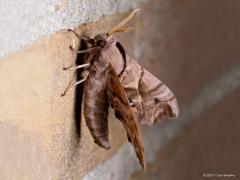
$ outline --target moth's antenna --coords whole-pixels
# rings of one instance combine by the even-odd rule
[[[117,29],[112,33],[123,32],[127,32],[133,29],[133,27],[128,27],[126,28]]]
[[[116,26],[107,34],[110,36],[115,32],[125,32],[127,31],[123,31],[126,29],[119,30],[119,28],[125,24],[130,20],[132,19],[136,12],[140,10],[139,8],[134,10],[129,14],[129,15]]]

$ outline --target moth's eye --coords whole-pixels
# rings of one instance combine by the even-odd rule
[[[86,46],[86,48],[91,48],[94,44],[94,40],[93,39],[89,39],[84,42],[86,44],[83,44],[83,47]]]
[[[105,46],[106,42],[105,40],[99,40],[97,44],[98,46],[103,47]]]
[[[95,41],[94,43],[94,39],[89,39],[88,42],[89,44],[94,45]]]

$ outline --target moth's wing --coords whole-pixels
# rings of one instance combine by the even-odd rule
[[[174,95],[168,87],[162,82],[146,70],[142,68],[142,74],[141,78],[139,82],[139,92],[142,98],[143,104],[143,112],[144,118],[143,118],[141,123],[151,125],[158,121],[162,120],[163,119],[170,119],[177,118],[179,113],[178,103]]]
[[[141,133],[138,123],[135,119],[134,115],[130,106],[128,99],[122,86],[117,76],[117,75],[112,66],[110,62],[109,64],[107,78],[107,93],[110,105],[114,108],[115,112],[115,116],[123,123],[123,125],[127,132],[128,139],[133,145],[137,156],[142,167],[145,169],[146,167],[143,144],[142,140]]]
[[[128,97],[133,103],[137,109],[138,119],[141,124],[146,124],[151,125],[160,120],[165,119],[174,118],[178,117],[179,112],[178,105],[177,101],[174,95],[168,87],[158,79],[145,69],[139,65],[136,61],[127,56],[126,59],[126,67],[123,72],[119,77],[121,82]]]
[[[94,62],[89,68],[88,73],[89,71],[88,77],[84,83],[84,115],[86,123],[87,126],[90,131],[91,134],[94,139],[94,142],[100,146],[106,149],[110,149],[109,137],[108,120],[108,110],[109,106],[108,101],[106,90],[107,81],[106,78],[106,73],[105,69],[108,65],[102,55],[100,54],[95,53],[94,57],[99,59],[95,59]],[[91,56],[93,56],[92,53]]]

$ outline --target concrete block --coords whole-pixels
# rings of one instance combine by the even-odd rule
[[[63,29],[73,28],[85,23],[95,22],[104,16],[127,12],[131,9],[135,9],[142,0],[100,0],[44,0],[40,1],[32,0],[27,0],[23,1],[19,0],[13,1],[2,1],[0,4],[0,25],[1,23],[0,30],[1,33],[0,36],[1,41],[0,46],[0,58],[1,58],[12,52],[13,52],[41,38],[49,35],[54,32],[59,31]]]
[[[1,121],[0,119],[1,147],[0,155],[1,163],[1,167],[0,174],[3,179],[51,179],[81,177],[89,170],[116,152],[119,147],[126,140],[126,135],[120,122],[111,116],[109,121],[110,125],[110,139],[112,147],[110,151],[104,150],[94,144],[93,140],[84,122],[74,121],[74,104],[75,98],[74,89],[70,90],[65,97],[60,97],[74,73],[70,71],[63,71],[63,67],[65,67],[75,63],[76,54],[69,50],[69,46],[73,43],[72,39],[74,38],[78,48],[79,42],[70,32],[58,32],[37,42],[33,45],[28,47],[5,58],[0,61],[0,69],[1,75],[0,82],[1,86],[0,91],[1,96],[0,111]],[[125,16],[122,15],[112,17],[106,17],[97,23],[85,25],[77,29],[79,33],[92,35],[109,30],[111,28]],[[130,33],[125,40],[130,45],[134,36]],[[76,129],[80,127],[81,135],[78,135]]]

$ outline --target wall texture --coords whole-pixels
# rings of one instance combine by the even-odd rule
[[[1,33],[0,36],[1,41],[0,50],[0,57],[2,57],[9,53],[22,47],[44,36],[50,35],[52,33],[63,29],[72,28],[84,23],[95,22],[103,16],[109,15],[113,15],[119,12],[126,12],[135,7],[143,0],[134,0],[130,1],[124,0],[58,0],[44,0],[40,1],[32,0],[27,0],[23,1],[19,0],[13,1],[1,1],[0,6],[1,11],[0,14]]]
[[[0,4],[1,11],[0,26],[1,30],[0,61],[0,100],[0,173],[1,179],[117,179],[190,179],[202,179],[204,174],[211,173],[219,174],[224,173],[239,176],[239,164],[236,153],[240,146],[237,130],[239,123],[237,115],[237,108],[239,104],[240,76],[240,40],[239,10],[240,4],[236,1],[220,0],[206,1],[191,1],[187,0],[180,2],[176,0],[164,1],[151,0],[147,1],[115,1],[111,0],[97,1],[35,1],[30,0],[22,2],[18,1],[14,3],[6,2]],[[62,29],[75,27],[79,33],[91,36],[107,31],[125,17],[130,9],[139,6],[142,10],[127,26],[135,27],[133,31],[117,35],[128,54],[168,85],[173,91],[177,97],[180,105],[180,116],[178,120],[162,122],[152,127],[142,127],[149,168],[147,175],[141,172],[132,148],[126,139],[125,133],[119,121],[110,114],[110,139],[112,147],[110,151],[103,150],[94,144],[84,121],[75,120],[75,89],[70,90],[64,98],[59,96],[73,76],[73,72],[63,71],[62,67],[74,64],[77,56],[69,50],[69,45],[74,43],[77,48],[80,43],[74,36]]]

